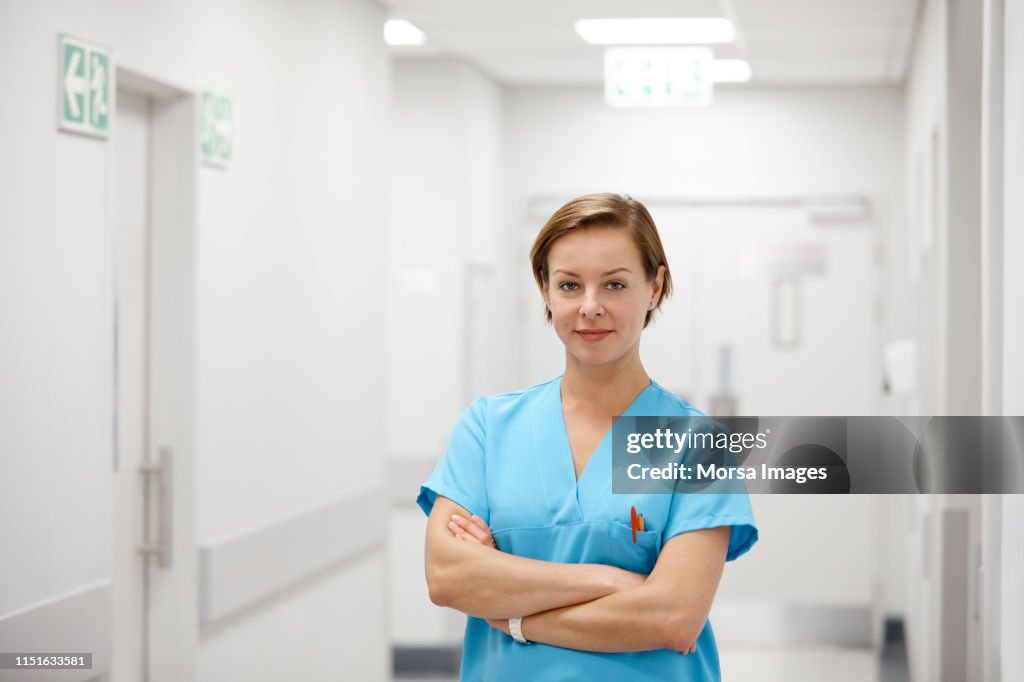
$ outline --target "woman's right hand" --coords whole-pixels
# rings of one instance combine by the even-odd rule
[[[449,531],[459,539],[472,542],[497,549],[497,546],[489,527],[483,519],[474,514],[470,520],[457,514],[453,514],[448,524]]]

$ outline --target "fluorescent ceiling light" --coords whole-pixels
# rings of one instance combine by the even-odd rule
[[[421,30],[411,23],[405,20],[399,19],[392,19],[385,22],[383,30],[384,39],[387,44],[392,46],[421,45],[425,43],[425,34]]]
[[[750,80],[752,75],[751,69],[749,65],[745,60],[739,59],[714,59],[710,65],[710,80],[717,83],[727,83],[746,82]]]
[[[659,45],[692,44],[706,45],[732,42],[735,38],[735,29],[730,21],[720,18],[629,18],[627,19],[582,19],[575,22],[574,27],[584,41],[591,44],[610,45]]]

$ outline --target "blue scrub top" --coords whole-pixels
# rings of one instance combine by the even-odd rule
[[[541,560],[568,563],[603,563],[646,574],[652,570],[663,545],[675,535],[696,529],[732,526],[727,561],[742,555],[756,542],[758,535],[747,494],[612,494],[611,430],[606,434],[577,480],[561,407],[561,376],[522,391],[479,398],[463,412],[451,435],[446,453],[420,491],[416,502],[428,516],[438,495],[448,498],[487,521],[500,551]],[[667,649],[621,653],[587,652],[535,643],[521,645],[480,618],[467,617],[460,679],[469,682],[499,680],[542,682],[595,679],[716,681],[721,678],[717,648],[710,621],[706,623],[696,643],[696,653],[687,655]],[[703,416],[698,410],[652,381],[626,410],[624,415],[663,416]],[[633,544],[630,525],[630,506],[645,516],[645,528]]]

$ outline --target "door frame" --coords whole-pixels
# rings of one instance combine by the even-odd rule
[[[195,523],[196,343],[196,248],[198,152],[197,139],[197,97],[192,93],[119,64],[117,68],[117,87],[151,99],[149,165],[149,329],[148,333],[149,381],[148,443],[144,463],[157,463],[162,449],[173,449],[173,469],[169,547],[172,563],[163,568],[152,555],[146,563],[147,605],[147,682],[166,682],[195,679],[199,636],[197,547]]]

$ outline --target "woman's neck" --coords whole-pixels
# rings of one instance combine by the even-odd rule
[[[568,354],[562,382],[562,398],[564,406],[576,406],[585,404],[598,411],[618,413],[624,410],[650,383],[650,379],[643,367],[637,351],[614,362],[598,366],[584,365]]]

